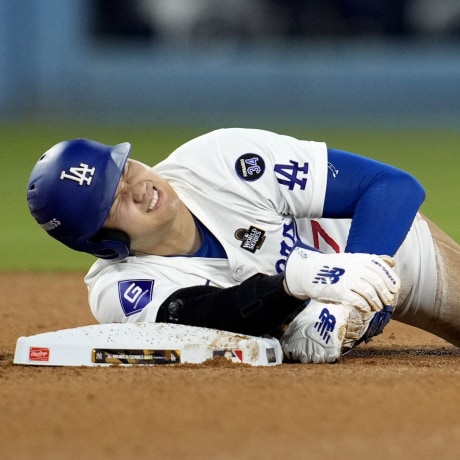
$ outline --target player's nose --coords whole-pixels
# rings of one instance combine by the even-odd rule
[[[131,184],[129,187],[132,197],[134,202],[139,203],[141,203],[144,199],[146,192],[146,187],[145,183],[141,182],[139,183]]]

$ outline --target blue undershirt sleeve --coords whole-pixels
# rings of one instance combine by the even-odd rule
[[[419,182],[410,174],[392,166],[349,152],[328,148],[328,179],[323,213],[323,217],[332,218],[353,218],[345,252],[359,252],[393,256],[403,242],[418,211],[425,198],[425,191]]]

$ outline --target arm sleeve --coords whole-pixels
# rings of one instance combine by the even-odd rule
[[[348,152],[328,148],[328,178],[323,213],[323,217],[332,218],[352,218],[352,222],[345,251],[384,254],[393,256],[403,242],[418,211],[425,198],[425,191],[418,181],[411,175],[397,168]]]
[[[304,302],[288,295],[283,288],[283,275],[268,276],[261,274],[257,274],[243,282],[239,285],[224,289],[210,286],[196,286],[180,289],[170,296],[161,306],[157,315],[156,321],[212,328],[257,336],[268,334],[274,335],[283,325],[304,307]]]

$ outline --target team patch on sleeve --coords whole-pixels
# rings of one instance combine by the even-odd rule
[[[118,282],[118,290],[121,306],[124,312],[125,316],[129,316],[139,312],[151,301],[153,292],[154,280],[126,280]]]
[[[245,153],[238,158],[235,164],[235,169],[238,176],[242,179],[246,181],[254,181],[260,178],[263,174],[265,170],[265,163],[261,156],[257,154],[253,153]]]

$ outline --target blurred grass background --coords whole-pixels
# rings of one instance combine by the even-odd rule
[[[74,123],[42,123],[38,122],[18,123],[0,123],[0,146],[2,162],[0,173],[0,211],[2,217],[0,231],[1,271],[32,271],[37,270],[86,271],[95,259],[91,256],[72,251],[48,236],[35,222],[29,213],[26,200],[26,186],[30,172],[40,155],[57,142],[78,137],[85,137],[109,144],[127,141],[132,143],[132,157],[150,164],[154,164],[165,157],[178,146],[189,139],[215,128],[211,126],[192,127],[144,125],[114,125]],[[460,231],[459,220],[460,212],[458,181],[459,166],[458,147],[460,143],[460,131],[446,128],[421,129],[417,128],[381,128],[317,126],[251,126],[288,134],[304,139],[325,141],[329,146],[351,151],[389,163],[408,171],[419,179],[427,191],[427,198],[421,210],[454,238],[460,242]]]

